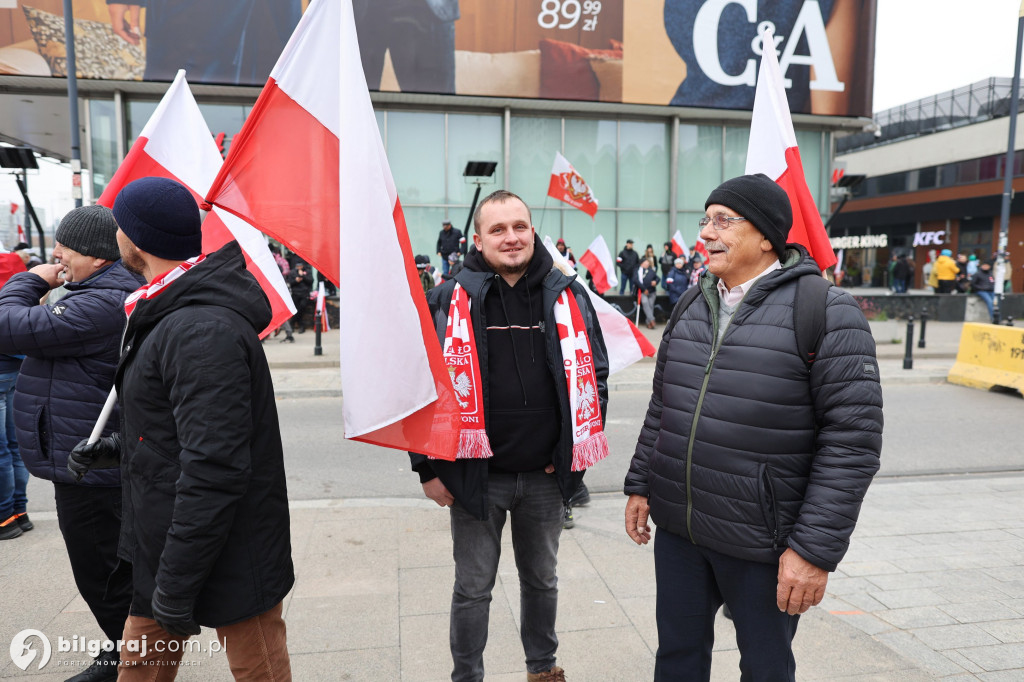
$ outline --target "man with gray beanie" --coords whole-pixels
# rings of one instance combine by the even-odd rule
[[[742,679],[795,680],[792,644],[800,614],[822,601],[829,571],[834,571],[846,552],[866,490],[880,463],[882,400],[873,337],[859,306],[849,294],[828,285],[803,246],[785,243],[793,217],[786,191],[760,173],[731,179],[709,194],[700,227],[710,258],[693,294],[680,297],[659,348],[650,403],[625,483],[627,534],[639,545],[650,541],[649,515],[658,527],[654,549],[659,640],[655,680],[710,679],[715,613],[725,603],[735,624]]]
[[[90,475],[120,463],[126,495],[125,516],[118,555],[132,564],[134,595],[123,633],[126,643],[146,641],[149,645],[122,652],[121,680],[171,679],[186,648],[182,643],[204,626],[216,628],[235,678],[291,680],[282,603],[294,582],[283,452],[269,367],[257,334],[270,323],[271,307],[257,280],[246,270],[243,252],[234,240],[212,254],[203,255],[200,211],[189,189],[170,179],[148,177],[127,184],[116,197],[113,208],[123,263],[149,282],[126,300],[127,324],[115,380],[122,409],[121,432],[92,444],[80,443],[68,461],[69,470]]]
[[[65,469],[69,453],[80,440],[89,435],[112,386],[125,319],[124,301],[143,281],[122,267],[116,239],[117,226],[110,210],[99,205],[76,208],[65,216],[56,230],[53,254],[58,264],[41,264],[13,276],[0,291],[0,353],[26,355],[17,382],[14,415],[21,457],[31,474],[53,482],[59,526],[65,543],[76,585],[107,639],[116,641],[121,635],[131,598],[131,568],[117,562],[117,547],[122,511],[121,477],[117,469],[91,472],[79,481]],[[118,652],[102,652],[92,666],[70,679],[78,681],[115,679],[117,672]],[[63,283],[68,293],[52,305],[40,305],[40,298]],[[117,429],[118,417],[116,410],[108,422],[106,433]]]

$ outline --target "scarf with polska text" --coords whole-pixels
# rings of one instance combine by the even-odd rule
[[[572,471],[583,471],[609,455],[609,447],[607,438],[603,431],[598,388],[589,337],[576,299],[567,288],[559,294],[554,307],[554,315],[566,377],[568,389],[573,441]]]
[[[456,459],[491,458],[493,454],[485,429],[480,367],[470,313],[470,299],[462,286],[456,282],[449,308],[443,351],[443,358],[461,410],[461,429]]]
[[[204,253],[178,264],[179,265],[133,292],[126,298],[125,305],[126,318],[129,318],[140,300],[152,299],[164,291],[170,284],[206,258]]]

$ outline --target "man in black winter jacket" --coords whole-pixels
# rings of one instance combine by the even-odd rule
[[[201,224],[198,208],[187,187],[163,178],[142,178],[126,185],[116,197],[113,212],[120,228],[116,234],[125,265],[150,283],[127,300],[128,321],[115,380],[122,409],[120,437],[77,446],[69,461],[70,470],[82,471],[119,462],[127,498],[118,554],[132,565],[134,595],[123,638],[130,643],[146,637],[149,647],[122,652],[121,682],[152,678],[153,671],[175,667],[185,650],[180,644],[203,626],[216,628],[234,676],[246,679],[291,679],[281,602],[294,583],[283,453],[270,371],[257,334],[271,321],[271,306],[254,277],[247,271],[240,247],[233,241],[208,256],[201,255]]]
[[[820,278],[820,270],[802,246],[785,242],[793,220],[787,193],[761,173],[728,180],[710,194],[700,231],[709,252],[708,272],[700,278],[701,293],[664,334],[657,358],[652,397],[625,483],[627,534],[640,545],[649,541],[648,513],[658,527],[655,549],[659,643],[655,676],[656,680],[709,679],[715,613],[724,602],[729,608],[737,631],[742,679],[794,680],[796,669],[791,647],[800,614],[823,599],[828,574],[844,556],[867,488],[880,463],[882,403],[874,340],[854,298],[834,286],[822,292],[823,330],[812,362],[799,354],[794,321],[795,295],[801,277]]]
[[[620,295],[624,294],[627,283],[630,288],[631,293],[635,294],[637,290],[637,286],[634,280],[634,276],[639,266],[639,256],[633,247],[634,241],[631,239],[627,239],[624,248],[618,255],[616,259],[620,272]]]
[[[442,228],[439,232],[436,247],[436,251],[442,262],[442,276],[450,274],[451,264],[450,257],[453,252],[461,256],[465,255],[467,250],[466,241],[461,230],[453,227],[451,221],[445,220],[442,224]]]
[[[468,294],[469,314],[481,384],[474,388],[470,363],[452,362],[453,383],[463,405],[463,439],[466,435],[467,411],[477,408],[491,454],[463,456],[453,462],[430,460],[421,455],[411,455],[413,468],[419,475],[425,495],[450,511],[456,574],[452,600],[450,634],[454,680],[482,680],[491,590],[496,578],[503,526],[509,513],[522,593],[521,634],[529,680],[564,679],[556,665],[557,551],[565,505],[581,483],[584,472],[576,466],[573,417],[554,310],[568,295],[575,300],[585,328],[576,330],[577,343],[588,343],[595,381],[580,390],[579,413],[599,414],[603,424],[607,400],[608,358],[595,312],[585,290],[572,273],[561,272],[535,234],[528,207],[515,195],[501,189],[482,200],[475,212],[474,246],[455,278],[428,292],[428,301],[442,347],[451,347],[450,310],[458,314],[460,297]]]
[[[101,206],[75,208],[63,218],[55,235],[57,264],[42,264],[12,277],[0,291],[0,352],[26,356],[17,381],[14,414],[20,453],[27,469],[36,477],[52,481],[59,523],[76,585],[108,640],[119,640],[131,599],[131,575],[126,566],[118,566],[117,547],[122,511],[121,479],[116,470],[91,472],[79,482],[65,469],[68,455],[77,442],[90,434],[113,384],[120,337],[124,327],[124,303],[127,296],[143,282],[125,269],[120,261],[116,238],[117,226],[109,209]],[[117,651],[103,652],[92,666],[72,679],[109,680],[116,678]],[[68,293],[53,305],[40,305],[40,299],[63,283]],[[107,424],[106,433],[118,427],[116,410]]]

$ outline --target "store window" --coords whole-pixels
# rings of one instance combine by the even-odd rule
[[[987,260],[991,258],[994,250],[993,245],[993,217],[978,217],[976,218],[963,218],[960,223],[957,253],[962,253],[969,256],[973,254],[980,260]]]
[[[510,185],[509,190],[522,197],[534,212],[541,210],[546,201],[550,207],[553,201],[547,198],[547,189],[556,152],[561,149],[561,118],[512,116],[510,126]],[[559,216],[555,215],[551,220],[556,226],[561,223]],[[535,224],[539,218],[535,216]]]
[[[445,146],[444,113],[390,111],[387,118],[388,143],[387,148],[388,160],[403,207],[418,204],[444,205],[446,196],[445,185]]]
[[[702,211],[705,200],[710,193],[722,180],[722,126],[713,126],[680,125],[678,137],[679,143],[677,197],[677,211]],[[683,229],[684,238],[688,235],[688,231]]]
[[[502,129],[503,118],[499,115],[448,114],[448,130],[447,175],[448,189],[445,203],[469,207],[472,201],[477,185],[463,175],[467,162],[472,161],[492,161],[498,164],[493,175],[482,179],[480,198],[484,197],[492,191],[502,187],[504,176]]]
[[[99,197],[114,174],[120,162],[117,153],[117,130],[114,101],[110,100],[89,100],[90,142],[92,170],[91,176],[92,186],[92,196],[94,200]]]
[[[666,210],[669,204],[670,180],[669,130],[666,122],[654,122],[621,121],[619,132],[619,208],[642,208]]]

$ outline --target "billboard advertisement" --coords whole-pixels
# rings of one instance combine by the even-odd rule
[[[763,49],[759,29],[770,24],[793,113],[871,116],[875,0],[343,0],[353,2],[364,70],[371,90],[424,93],[630,103],[730,109],[751,109],[759,59]],[[309,0],[141,0],[137,3],[115,3],[104,0],[74,0],[77,72],[80,78],[171,81],[178,68],[185,68],[191,83],[262,85]],[[62,0],[0,0],[0,73],[58,77],[66,75]]]

